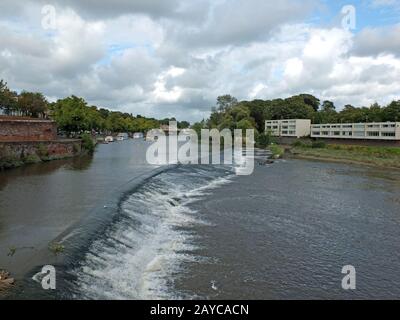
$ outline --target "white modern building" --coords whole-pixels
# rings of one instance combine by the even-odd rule
[[[400,140],[400,122],[385,122],[383,123],[356,123],[334,124],[316,124],[311,126],[311,137],[316,138],[350,139],[386,140]]]
[[[271,132],[272,136],[283,137],[292,137],[299,138],[309,136],[311,132],[311,120],[307,119],[287,119],[283,120],[270,120],[266,121],[265,128],[266,132]]]

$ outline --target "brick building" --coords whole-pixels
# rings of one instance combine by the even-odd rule
[[[4,142],[35,141],[52,141],[57,139],[57,127],[54,121],[38,119],[18,117],[14,117],[0,116],[0,142]]]

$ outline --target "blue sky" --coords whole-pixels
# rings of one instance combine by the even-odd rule
[[[386,6],[384,0],[381,4],[375,3],[374,5],[374,1],[363,0],[351,1],[352,2],[340,0],[336,1],[330,1],[324,0],[325,4],[329,7],[332,14],[334,15],[336,12],[340,12],[341,8],[346,5],[352,5],[356,8],[357,18],[357,27],[356,32],[361,30],[366,27],[376,27],[380,26],[389,25],[400,22],[400,13],[398,10],[399,6],[394,1],[392,5],[390,0]]]

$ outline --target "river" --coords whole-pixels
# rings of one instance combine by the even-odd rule
[[[130,140],[125,142],[99,146],[93,158],[79,158],[29,166],[0,173],[0,267],[7,269],[17,276],[18,284],[8,298],[83,299],[328,299],[398,298],[400,294],[400,258],[398,254],[400,223],[400,173],[387,170],[341,164],[298,160],[281,160],[266,166],[256,165],[252,176],[235,176],[230,167],[201,165],[158,167],[147,164],[144,155],[148,143]],[[44,291],[40,284],[40,268],[45,264],[55,265],[57,272],[57,290]],[[341,270],[344,265],[353,265],[357,272],[357,290],[343,291]],[[65,247],[65,251],[57,257],[48,250],[49,243],[55,239]],[[264,158],[266,153],[258,151],[258,157]],[[10,256],[12,246],[17,250]]]

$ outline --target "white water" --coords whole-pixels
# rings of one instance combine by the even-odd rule
[[[200,199],[219,186],[230,182],[233,176],[224,170],[214,170],[198,166],[176,169],[180,172],[166,172],[154,178],[130,196],[122,205],[121,217],[109,227],[106,233],[92,244],[79,268],[73,271],[77,279],[78,294],[79,298],[98,299],[171,299],[188,298],[181,293],[173,292],[173,281],[183,271],[182,266],[184,262],[200,259],[194,255],[194,251],[197,247],[195,234],[189,230],[191,225],[208,223],[203,221],[199,213],[193,211],[187,206],[192,202]]]

